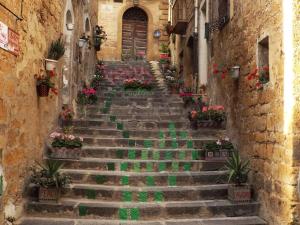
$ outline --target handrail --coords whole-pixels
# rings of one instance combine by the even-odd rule
[[[22,15],[23,9],[23,1],[25,0],[22,0],[21,5],[21,17],[16,14],[2,3],[0,1],[0,6],[1,6],[6,10],[16,17],[18,21],[19,20],[22,21],[23,19]]]

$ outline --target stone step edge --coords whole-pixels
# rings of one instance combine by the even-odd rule
[[[125,176],[134,177],[155,176],[153,177],[162,176],[178,176],[176,177],[182,176],[186,177],[187,176],[216,176],[227,175],[228,171],[223,170],[211,171],[196,171],[168,172],[167,171],[161,172],[142,172],[144,173],[138,172],[117,171],[105,171],[86,169],[61,169],[60,171],[63,173],[69,174],[71,173],[76,174],[91,175],[95,175],[116,176]]]
[[[130,150],[141,151],[145,150],[152,151],[170,151],[174,152],[179,151],[193,151],[197,150],[200,151],[203,149],[198,149],[180,148],[167,148],[169,149],[154,148],[152,147],[151,149],[143,147],[126,147],[122,146],[118,147],[110,147],[96,146],[90,145],[92,146],[86,145],[85,144],[82,148],[82,150],[93,150],[98,151],[96,150],[102,151],[102,150],[106,151],[117,150],[125,150],[123,151]]]
[[[223,225],[267,225],[267,223],[263,220],[257,216],[251,216],[247,217],[223,217],[219,218],[197,219],[177,219],[173,220],[171,219],[165,220],[165,219],[157,221],[151,220],[153,221],[142,221],[144,220],[136,221],[106,220],[102,219],[101,222],[97,219],[79,219],[59,218],[55,218],[51,217],[47,218],[43,217],[25,217],[21,219],[17,224],[24,222],[28,225],[32,223],[26,223],[26,221],[35,223],[33,225],[39,225],[34,222],[53,222],[53,225],[61,225],[62,222],[65,225],[84,225],[88,224],[99,225],[121,225],[119,224],[126,225],[192,225],[190,224],[197,225],[212,225],[216,222]],[[38,224],[41,225],[43,224]]]

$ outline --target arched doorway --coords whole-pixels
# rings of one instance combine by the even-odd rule
[[[122,38],[122,59],[132,59],[138,57],[136,56],[146,57],[147,53],[147,46],[148,24],[148,17],[145,11],[140,8],[136,7],[132,7],[126,11],[123,15]]]

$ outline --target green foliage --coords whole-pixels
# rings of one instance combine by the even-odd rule
[[[73,139],[75,140],[65,139],[55,138],[52,143],[53,144],[51,144],[53,148],[62,148],[64,147],[69,149],[80,148],[82,147],[82,141],[78,138]]]
[[[233,144],[229,141],[225,140],[220,140],[216,141],[211,141],[205,144],[204,145],[204,149],[207,151],[219,151],[223,149],[224,150],[233,150],[234,148]]]
[[[31,182],[45,188],[51,187],[62,188],[71,183],[71,178],[68,176],[62,174],[58,171],[64,166],[61,162],[57,161],[47,160],[45,164],[40,164],[39,163],[37,167],[32,168]]]
[[[65,44],[61,37],[55,41],[52,42],[48,53],[48,59],[58,60],[64,55],[65,51]]]
[[[163,43],[162,43],[160,47],[160,52],[163,53],[169,53],[170,51],[168,45],[167,45]]]
[[[232,155],[232,157],[228,159],[226,164],[225,167],[229,172],[228,178],[228,182],[234,182],[235,184],[240,186],[242,184],[247,182],[248,175],[250,171],[249,166],[250,162],[249,160],[245,161],[241,160],[240,156],[238,152],[234,152]]]

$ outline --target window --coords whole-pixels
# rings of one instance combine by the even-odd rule
[[[259,79],[262,84],[268,83],[270,81],[269,72],[269,35],[258,42],[258,59],[259,75]]]
[[[114,3],[123,3],[123,0],[114,0]]]
[[[225,25],[229,22],[230,14],[230,0],[219,0],[218,9],[219,24],[219,28],[220,30],[224,28]]]

